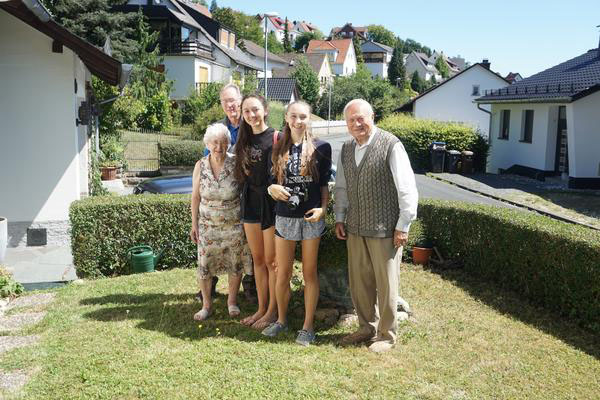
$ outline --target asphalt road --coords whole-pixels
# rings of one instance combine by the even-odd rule
[[[431,198],[436,199],[460,201],[504,207],[512,207],[511,205],[465,190],[450,184],[445,183],[421,174],[416,174],[416,181],[419,194],[421,198]],[[330,143],[332,147],[332,160],[336,165],[343,142],[351,137],[346,133],[333,133],[328,135],[326,134],[318,135],[319,138]]]

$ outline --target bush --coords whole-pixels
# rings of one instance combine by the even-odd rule
[[[22,285],[14,280],[11,274],[7,271],[0,264],[0,298],[15,297],[22,293],[24,289]]]
[[[207,110],[198,114],[193,125],[191,133],[191,140],[201,140],[205,132],[207,127],[211,124],[223,119],[225,115],[220,104],[216,104]]]
[[[430,157],[429,146],[434,141],[444,141],[448,150],[470,150],[474,152],[474,167],[476,171],[484,171],[489,147],[485,139],[480,136],[475,129],[467,125],[456,123],[441,122],[417,119],[403,114],[394,114],[387,117],[378,123],[379,127],[398,136],[406,149],[414,170],[428,170],[430,165]]]
[[[532,213],[517,210],[455,202],[426,200],[419,203],[419,216],[426,234],[434,243],[446,258],[460,260],[464,263],[466,271],[487,281],[493,281],[518,293],[534,302],[565,315],[575,317],[589,327],[600,332],[600,233],[584,227],[558,221]]]
[[[182,102],[182,124],[192,124],[200,114],[208,110],[216,105],[220,105],[219,93],[224,84],[215,82],[216,83],[209,83],[203,90],[199,92],[193,87],[191,88],[187,99]]]
[[[285,107],[282,103],[275,101],[270,101],[268,104],[269,112],[267,121],[267,125],[277,130],[282,130],[283,128],[285,113]]]
[[[160,165],[165,166],[194,166],[199,159],[203,156],[204,150],[204,144],[202,141],[182,140],[178,140],[159,143],[159,155]]]
[[[157,269],[194,266],[196,262],[196,245],[189,240],[189,231],[191,227],[190,195],[131,195],[118,197],[108,196],[88,198],[71,204],[70,211],[71,234],[73,261],[79,277],[88,277],[92,278],[127,274],[131,272],[126,255],[129,248],[142,244],[149,245],[157,252],[163,249],[167,249],[160,260]]]

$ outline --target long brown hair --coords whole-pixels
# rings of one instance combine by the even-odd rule
[[[293,142],[290,125],[286,121],[282,131],[282,138],[274,145],[272,153],[272,174],[276,177],[278,184],[283,184],[285,174],[285,170],[289,157],[289,151]],[[302,145],[300,175],[304,176],[311,175],[314,181],[318,182],[319,177],[316,163],[314,138],[308,126],[304,133]],[[299,104],[307,108],[310,117],[311,109],[310,105],[302,101],[296,101],[291,103],[287,106],[285,114],[286,116],[293,105]]]
[[[240,107],[241,119],[237,139],[235,146],[235,158],[234,177],[238,182],[243,183],[248,175],[249,174],[250,162],[249,152],[250,140],[253,134],[252,128],[245,120],[243,114],[243,105],[246,100],[250,98],[254,98],[260,101],[264,109],[265,124],[268,113],[268,105],[266,101],[261,95],[250,94],[243,97]]]

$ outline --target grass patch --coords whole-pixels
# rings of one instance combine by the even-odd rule
[[[193,298],[196,290],[193,270],[185,269],[91,281],[61,288],[45,319],[25,333],[43,335],[39,345],[12,351],[0,358],[0,368],[4,370],[39,367],[39,371],[25,388],[24,399],[77,398],[113,399],[118,398],[320,398],[508,399],[595,398],[600,372],[598,339],[584,331],[487,284],[471,280],[461,271],[440,275],[405,264],[401,277],[401,292],[415,310],[416,322],[403,323],[399,328],[397,348],[384,355],[370,354],[365,347],[343,348],[337,345],[340,337],[351,330],[318,325],[318,344],[307,349],[294,345],[295,330],[302,326],[299,318],[291,319],[291,332],[279,339],[271,340],[229,318],[226,312],[226,298],[222,294],[217,297],[213,317],[199,325],[190,318],[199,306]],[[242,302],[242,315],[249,314],[252,308]],[[219,281],[219,293],[225,293],[225,282]]]

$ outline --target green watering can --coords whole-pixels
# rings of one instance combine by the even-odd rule
[[[165,250],[160,251],[156,256],[153,250],[150,246],[146,245],[141,245],[130,248],[127,252],[127,258],[132,266],[135,273],[152,272],[154,271],[157,264],[164,251]]]

